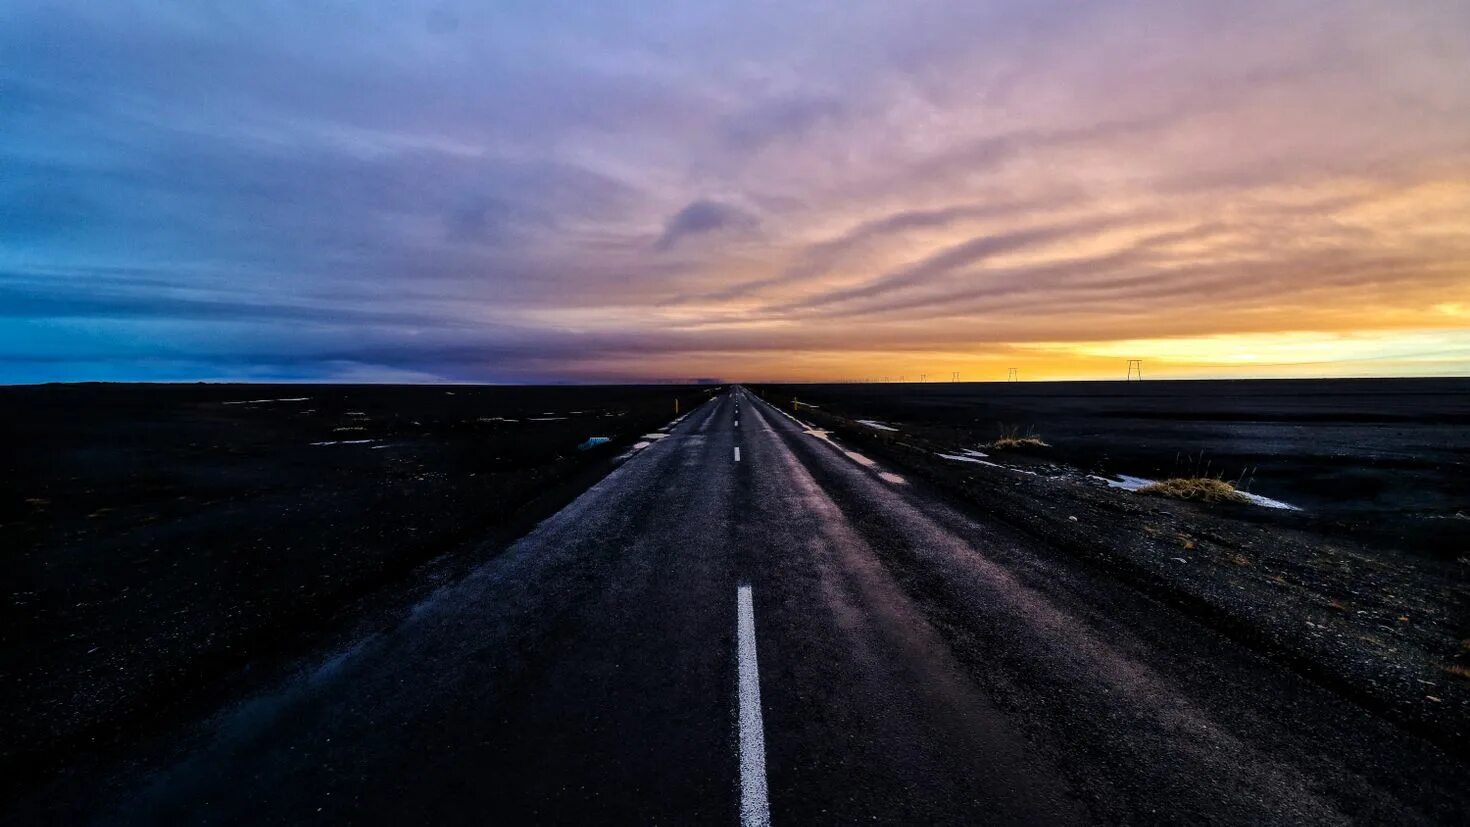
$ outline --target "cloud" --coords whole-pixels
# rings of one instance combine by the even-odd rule
[[[733,205],[707,200],[698,200],[688,204],[670,217],[656,243],[658,250],[669,250],[684,239],[718,233],[751,232],[759,226],[759,220],[751,213]]]
[[[1249,0],[1226,7],[1148,0],[1012,3],[989,0],[854,1],[835,17],[827,8],[709,2],[662,9],[602,4],[480,4],[457,0],[319,8],[307,5],[172,8],[15,0],[0,31],[0,87],[6,102],[0,154],[0,381],[46,378],[413,376],[515,381],[721,374],[850,376],[860,363],[930,359],[929,373],[997,358],[1099,359],[1102,352],[1025,351],[1028,342],[1155,341],[1187,333],[1209,343],[1287,330],[1333,338],[1364,329],[1392,337],[1444,326],[1448,307],[1470,306],[1464,278],[1470,190],[1470,5]]]
[[[965,267],[972,266],[994,255],[1020,250],[1060,239],[1072,238],[1117,224],[1119,220],[1109,217],[1098,217],[1075,222],[1020,229],[1004,233],[973,238],[935,252],[923,259],[894,272],[886,273],[861,284],[827,292],[800,300],[789,307],[807,309],[876,297],[886,297],[896,292],[916,287]]]

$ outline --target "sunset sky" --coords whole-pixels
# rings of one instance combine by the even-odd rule
[[[738,379],[1003,378],[1123,378],[1127,358],[1142,358],[1147,376],[1470,375],[1470,2],[1328,2],[678,2],[0,2],[0,383],[62,380],[611,381],[689,377]]]

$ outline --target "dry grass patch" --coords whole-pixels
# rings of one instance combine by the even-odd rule
[[[1220,479],[1208,477],[1195,477],[1191,478],[1173,478],[1151,483],[1139,489],[1139,493],[1188,500],[1207,502],[1248,502],[1246,498],[1230,483]]]
[[[984,447],[996,450],[1037,449],[1052,447],[1038,435],[1029,430],[1023,434],[1016,427],[1003,431],[1001,436]]]
[[[999,450],[1026,448],[1046,448],[1051,446],[1036,436],[1023,436],[1021,437],[1003,437],[991,443],[988,447]]]
[[[1463,664],[1455,663],[1447,664],[1442,667],[1443,671],[1453,676],[1464,679],[1470,680],[1470,667]]]

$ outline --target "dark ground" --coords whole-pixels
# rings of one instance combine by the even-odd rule
[[[734,824],[749,774],[736,674],[758,674],[770,819],[775,824],[1437,824],[1462,822],[1470,807],[1465,761],[1114,576],[1113,572],[997,520],[995,510],[957,500],[844,436],[836,440],[737,389],[705,404],[522,538],[417,602],[396,621],[223,708],[164,749],[136,751],[104,779],[78,772],[32,791],[11,811],[14,824]],[[737,593],[751,589],[757,665],[736,644]],[[1118,515],[1079,509],[1078,525],[1100,542]],[[1134,513],[1133,528],[1155,518]]]
[[[1470,380],[1324,380],[1315,381],[877,385],[753,386],[755,390],[807,420],[981,508],[990,518],[1024,531],[1038,543],[1092,563],[1195,617],[1457,753],[1465,754],[1470,736],[1470,518],[1470,429]],[[1258,466],[1253,491],[1298,505],[1302,511],[1287,511],[1251,505],[1185,503],[1111,488],[1088,472],[1127,473],[1158,478],[1176,474],[1175,454],[1201,453],[1216,467]],[[947,460],[938,455],[980,446],[1013,427],[1038,432],[1052,447],[988,453],[995,466]],[[857,420],[881,421],[898,430],[877,430]],[[1330,488],[1337,496],[1325,499],[1316,486]]]
[[[1404,484],[1389,465],[1382,491],[1439,478],[1451,504],[1432,514],[1386,506],[1395,496],[1331,512],[1202,506],[1113,490],[1069,466],[1150,473],[1146,466],[1091,462],[1079,445],[1201,433],[1190,450],[1220,434],[1215,422],[1158,423],[1160,410],[1188,410],[1185,385],[1153,384],[1154,401],[1088,427],[1084,401],[990,386],[948,388],[971,396],[905,408],[903,393],[928,398],[929,387],[800,388],[802,423],[751,398],[708,398],[709,388],[62,386],[0,390],[0,425],[13,435],[0,517],[5,602],[0,616],[0,823],[689,823],[734,820],[732,596],[747,581],[755,592],[772,809],[778,822],[1452,823],[1468,812],[1460,783],[1470,749],[1466,564],[1450,553],[1461,431],[1421,414],[1416,427],[1353,425],[1336,450],[1361,457],[1382,450],[1377,428],[1414,433],[1437,455]],[[1057,448],[1007,456],[995,467],[956,463],[935,455],[995,437],[993,420],[1034,427]],[[1342,416],[1412,415],[1442,405],[1441,419],[1464,416],[1464,383],[1397,407],[1380,394]],[[694,411],[666,438],[621,465],[613,461],[628,443],[672,420],[675,395]],[[1255,491],[1309,506],[1259,472]],[[1429,549],[1403,547],[1402,525],[1420,525]],[[599,451],[577,453],[586,436],[613,436]],[[1294,458],[1238,444],[1234,456]],[[1016,413],[1073,410],[1049,424]],[[885,419],[900,431],[876,431],[855,418]],[[772,402],[790,399],[790,387],[761,388]]]
[[[706,399],[708,389],[685,386],[607,387],[445,387],[201,385],[57,385],[0,389],[0,430],[6,442],[0,486],[0,721],[0,789],[24,786],[80,752],[104,752],[185,715],[184,706],[211,704],[213,689],[227,682],[234,691],[353,617],[361,602],[380,602],[432,566],[442,579],[475,559],[474,548],[515,537],[602,476],[626,444],[673,419],[676,397],[686,409]],[[589,436],[610,436],[614,442],[582,453],[575,447]]]
[[[1244,474],[1252,492],[1290,503],[1329,520],[1352,523],[1360,534],[1374,533],[1386,551],[1450,560],[1470,552],[1470,379],[1303,380],[870,384],[772,386],[771,395],[831,407],[849,418],[878,420],[945,444],[973,447],[993,440],[1005,430],[1033,431],[1053,446],[1044,457],[1087,471],[1161,479],[1204,471],[1233,481]]]

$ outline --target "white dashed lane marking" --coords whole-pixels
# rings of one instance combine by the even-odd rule
[[[740,584],[737,590],[737,652],[738,682],[738,739],[740,774],[740,819],[742,827],[767,827],[770,823],[759,677],[757,662],[752,590],[749,584]]]

